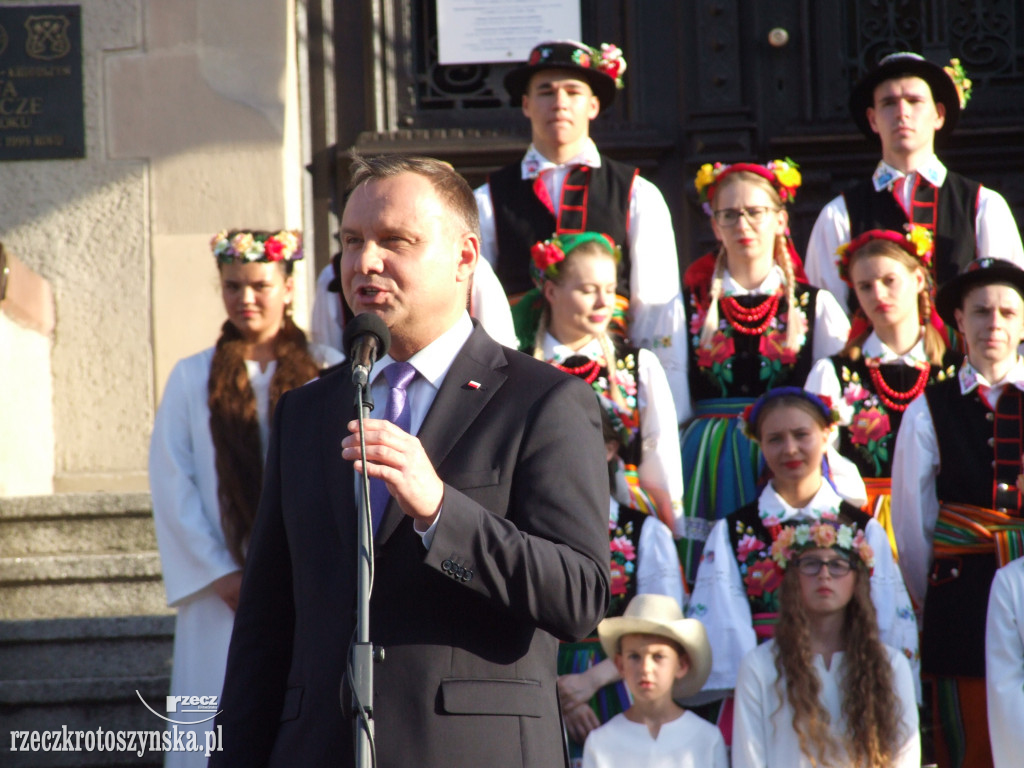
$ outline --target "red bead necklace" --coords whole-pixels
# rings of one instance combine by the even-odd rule
[[[903,391],[894,390],[884,381],[880,369],[880,363],[876,360],[867,360],[866,362],[874,389],[879,398],[887,408],[900,412],[905,411],[913,400],[922,392],[926,385],[930,374],[930,368],[926,363],[921,366],[917,381],[909,390]]]
[[[738,332],[747,335],[762,335],[776,315],[781,297],[781,293],[775,293],[756,306],[748,309],[739,304],[735,297],[726,297],[721,300],[721,306],[724,314],[731,327]],[[751,327],[752,323],[759,323]]]
[[[582,377],[588,384],[594,382],[598,377],[601,367],[601,361],[595,359],[591,359],[579,366],[573,367],[564,366],[556,362],[552,361],[552,365],[562,371],[574,376]]]

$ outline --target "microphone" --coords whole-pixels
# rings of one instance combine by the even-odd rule
[[[387,353],[391,339],[390,332],[384,321],[377,314],[365,313],[357,316],[345,327],[343,341],[346,353],[352,363],[352,383],[357,386],[367,386],[369,375],[376,360]]]

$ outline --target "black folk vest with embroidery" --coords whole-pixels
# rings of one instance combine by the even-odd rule
[[[783,349],[788,315],[788,303],[784,296],[779,301],[774,320],[756,334],[739,332],[731,324],[719,301],[719,328],[712,341],[710,350],[697,347],[705,312],[697,306],[694,295],[687,290],[684,296],[689,332],[688,375],[691,397],[694,402],[719,398],[756,398],[771,388],[785,385],[802,386],[814,362],[812,354],[815,325],[815,311],[818,289],[800,284],[795,291],[795,297],[807,321],[807,331],[802,347],[796,351]],[[735,299],[744,310],[759,306],[769,298],[763,295],[743,295]],[[752,324],[754,331],[764,323],[763,319]]]
[[[980,184],[953,172],[949,171],[942,186],[937,191],[937,200],[934,199],[936,190],[918,176],[920,187],[918,200],[922,198],[932,205],[915,206],[918,220],[914,221],[933,231],[935,254],[932,270],[937,285],[941,285],[958,274],[976,255],[976,241],[975,224]],[[866,179],[843,194],[849,216],[851,239],[863,232],[879,228],[902,232],[908,222],[907,214],[891,192],[885,189],[876,192],[871,179]],[[851,291],[849,301],[851,312],[858,308],[855,293]]]
[[[511,296],[534,288],[529,272],[530,249],[537,241],[549,239],[554,232],[576,233],[586,231],[595,231],[607,234],[622,248],[622,258],[618,266],[618,294],[629,298],[630,255],[626,240],[628,221],[629,198],[638,169],[602,156],[600,168],[581,166],[570,170],[564,183],[558,221],[533,191],[534,180],[521,178],[521,164],[516,162],[490,175],[488,180],[494,212],[498,252],[495,271],[507,294]]]
[[[1021,515],[1021,495],[1016,486],[1017,475],[1021,473],[1023,393],[1011,385],[1003,389],[994,412],[983,402],[977,389],[965,396],[961,394],[958,378],[954,377],[926,388],[925,394],[936,433],[940,457],[940,471],[935,485],[939,502],[959,502]],[[998,564],[995,553],[935,557],[929,577],[921,639],[922,669],[926,673],[947,676],[985,677],[985,637],[987,598]]]
[[[877,366],[877,374],[888,389],[881,397],[868,365],[863,357],[855,361],[837,355],[830,358],[840,385],[843,399],[852,404],[853,412],[850,425],[839,426],[840,445],[839,450],[842,455],[856,464],[862,478],[890,478],[896,438],[905,408],[912,401],[914,393],[920,394],[921,369],[897,362]],[[955,367],[960,363],[960,354],[947,350],[942,366],[930,366],[924,384],[933,384],[941,378],[955,377]],[[892,408],[890,403],[904,408]]]

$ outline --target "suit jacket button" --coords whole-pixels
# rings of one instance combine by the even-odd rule
[[[445,559],[442,564],[442,570],[449,573],[452,569],[452,564],[451,560]]]
[[[470,569],[466,569],[464,577],[464,580],[468,582],[469,581],[473,578],[474,572]]]
[[[465,569],[460,565],[456,565],[454,569],[453,574],[456,578],[461,578],[463,574]]]

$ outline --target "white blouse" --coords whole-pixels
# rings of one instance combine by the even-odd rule
[[[749,601],[730,538],[728,517],[715,523],[706,543],[689,602],[688,617],[700,619],[706,628],[710,645],[714,650],[711,673],[703,690],[710,691],[735,688],[740,662],[757,644]],[[891,547],[885,530],[876,520],[870,519],[865,531],[867,541],[874,551],[875,563],[871,578],[871,592],[882,642],[901,650],[907,658],[913,659],[914,685],[918,687],[918,637],[916,621],[902,577],[893,559]],[[807,508],[791,508],[769,484],[758,499],[759,510],[764,514],[776,515],[781,522],[821,519],[823,512],[838,510],[841,499],[827,483],[823,484]]]
[[[769,641],[750,652],[743,660],[736,686],[732,751],[732,768],[810,768],[811,762],[800,750],[798,737],[792,726],[793,710],[788,700],[780,701],[774,655],[775,641]],[[900,750],[891,764],[892,768],[919,768],[921,761],[918,716],[912,673],[906,659],[899,651],[886,647],[893,670],[897,697],[901,706],[901,732],[903,739]],[[847,722],[842,711],[844,653],[835,653],[832,658],[830,668],[826,668],[821,655],[814,655],[813,665],[821,683],[820,701],[830,716],[832,732],[838,736],[846,732]],[[852,765],[844,754],[834,766],[841,768]]]
[[[661,726],[657,738],[653,738],[645,724],[632,722],[621,713],[590,733],[584,745],[583,768],[729,768],[723,737],[718,728],[689,711],[685,711],[680,717]]]
[[[1018,768],[1024,753],[1024,556],[1011,562],[997,571],[990,591],[986,629],[986,666],[988,723],[995,768]]]

